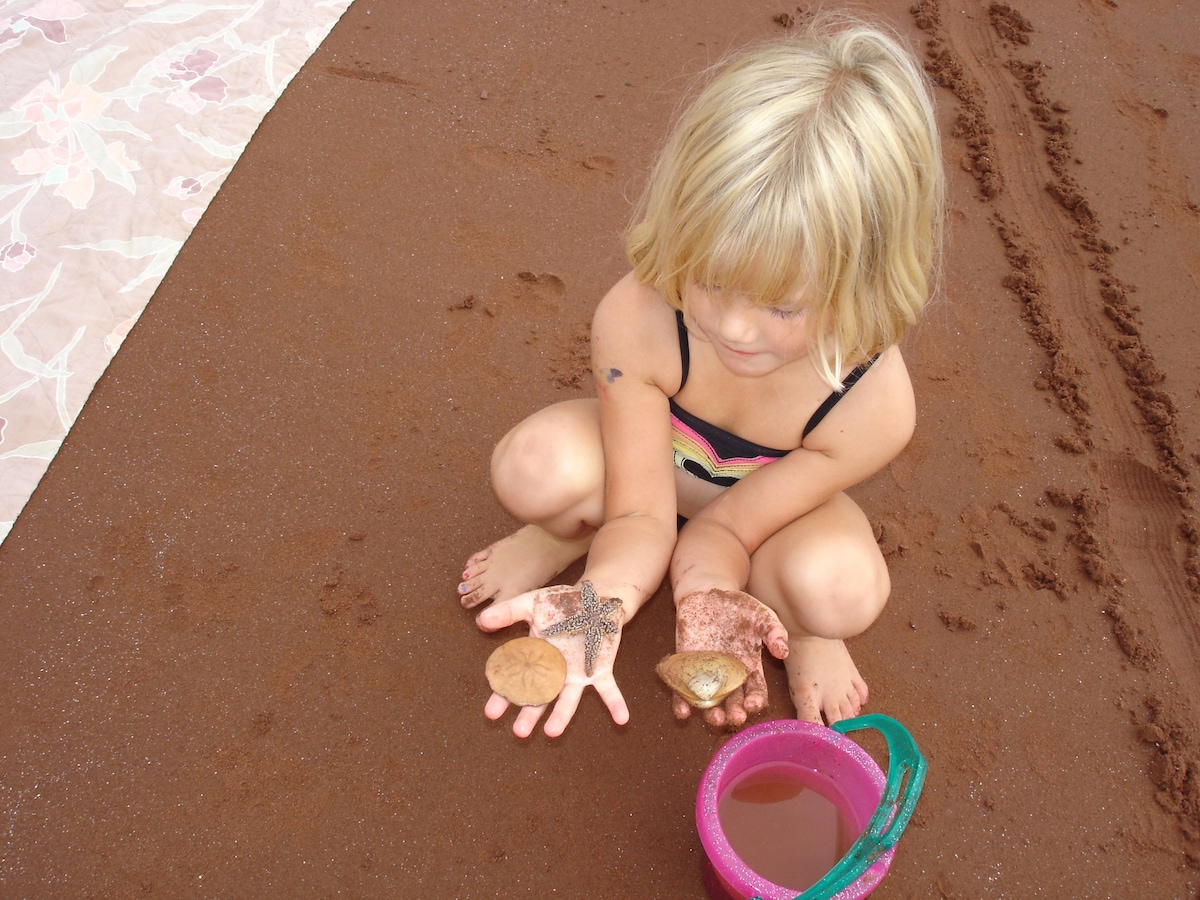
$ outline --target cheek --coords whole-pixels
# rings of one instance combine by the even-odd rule
[[[690,291],[683,297],[682,310],[686,322],[693,323],[702,330],[706,329],[711,322],[713,314],[713,305],[710,299],[702,291]]]
[[[710,306],[709,298],[703,290],[693,286],[686,291],[681,298],[682,302],[682,309],[686,317],[694,318]]]
[[[789,357],[797,357],[808,354],[809,344],[807,330],[802,321],[797,323],[787,323],[788,327],[781,336],[780,343]]]

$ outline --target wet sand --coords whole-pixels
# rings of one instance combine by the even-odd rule
[[[0,893],[9,896],[703,897],[692,803],[702,769],[725,738],[697,721],[677,723],[652,667],[672,646],[670,598],[662,591],[626,629],[616,672],[633,718],[618,728],[592,693],[563,738],[520,741],[483,717],[485,659],[509,634],[482,636],[453,594],[463,559],[514,527],[488,491],[487,455],[507,427],[548,402],[591,394],[585,335],[594,303],[626,269],[618,235],[688,79],[730,47],[782,32],[795,6],[766,2],[400,3],[357,0],[272,110],[102,380],[1,550]],[[879,623],[851,644],[877,710],[905,722],[929,759],[927,790],[877,898],[1194,897],[1200,878],[1200,524],[1193,502],[1200,463],[1199,303],[1200,10],[1176,1],[872,2],[926,57],[937,87],[951,190],[949,242],[941,293],[906,349],[920,405],[917,437],[896,463],[852,493],[873,519],[892,570],[894,595]],[[771,718],[790,715],[782,668],[770,663]]]

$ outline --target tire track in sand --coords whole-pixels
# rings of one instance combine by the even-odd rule
[[[1150,696],[1139,737],[1159,749],[1150,772],[1163,807],[1175,813],[1188,840],[1200,839],[1200,742],[1189,697],[1200,696],[1200,528],[1193,506],[1192,466],[1185,457],[1177,405],[1142,331],[1132,287],[1119,277],[1115,264],[1116,247],[1106,240],[1099,216],[1076,177],[1069,109],[1047,95],[1047,69],[1025,49],[1036,50],[1035,26],[1018,10],[1005,3],[989,3],[986,17],[958,17],[944,25],[937,0],[920,0],[911,10],[918,27],[929,35],[927,70],[936,83],[953,94],[960,110],[953,133],[967,148],[961,166],[974,176],[1011,269],[1003,284],[1020,304],[1029,335],[1047,354],[1048,364],[1035,386],[1052,391],[1072,424],[1072,431],[1053,440],[1062,451],[1084,455],[1095,486],[1075,493],[1051,487],[1047,495],[1055,505],[1073,509],[1074,543],[1086,575],[1104,591],[1116,641],[1134,666],[1156,670],[1162,661],[1178,686],[1169,699]]]

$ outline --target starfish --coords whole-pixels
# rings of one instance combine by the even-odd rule
[[[585,660],[584,662],[585,674],[589,677],[593,674],[594,666],[603,636],[617,634],[620,630],[619,624],[613,618],[621,603],[619,598],[610,598],[601,602],[591,582],[584,580],[581,587],[582,611],[556,622],[541,632],[543,636],[574,634],[582,633],[584,637]]]

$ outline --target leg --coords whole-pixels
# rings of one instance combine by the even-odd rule
[[[843,641],[864,631],[880,614],[890,591],[890,578],[866,516],[846,494],[838,494],[820,507],[776,533],[759,548],[752,559],[748,592],[775,611],[789,634],[789,655],[785,662],[792,697],[799,718],[820,723],[823,717],[829,724],[858,714],[869,693]]]
[[[513,516],[529,524],[469,558],[458,590],[463,604],[469,608],[489,600],[504,600],[542,586],[587,551],[595,531],[603,521],[604,463],[597,401],[588,399],[562,402],[533,414],[508,433],[494,449],[491,464],[492,485],[500,502]]]

